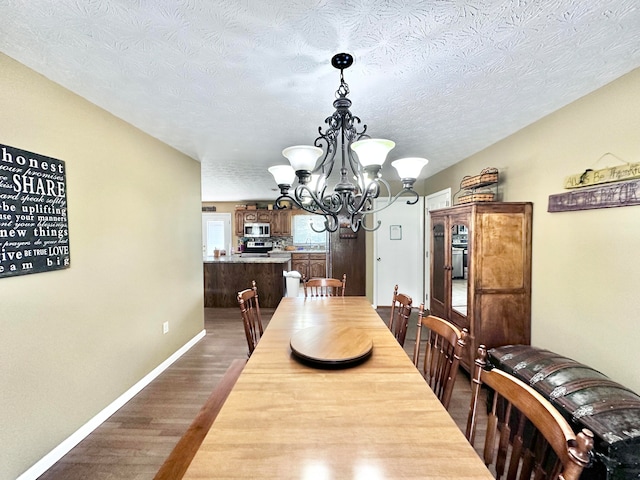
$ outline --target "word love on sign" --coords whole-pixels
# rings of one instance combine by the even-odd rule
[[[18,149],[10,146],[0,145],[0,277],[14,276],[68,268],[70,264],[69,238],[67,214],[65,162],[59,160]]]

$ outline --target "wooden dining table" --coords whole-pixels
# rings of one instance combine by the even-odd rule
[[[231,478],[272,479],[358,479],[364,480],[425,478],[436,479],[491,479],[491,475],[395,338],[365,297],[282,298],[257,346],[194,458],[184,478],[191,479]],[[361,349],[371,339],[370,352],[350,362],[323,365],[292,351],[292,338],[297,338],[298,349],[307,349],[303,332],[331,331],[332,327],[356,336]]]

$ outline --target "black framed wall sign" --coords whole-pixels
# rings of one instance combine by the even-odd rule
[[[0,144],[0,277],[14,276],[62,269],[70,267],[69,233],[67,216],[66,183],[66,167],[63,161],[12,147]]]

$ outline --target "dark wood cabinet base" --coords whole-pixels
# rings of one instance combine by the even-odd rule
[[[276,308],[284,294],[284,278],[283,273],[286,269],[288,263],[204,263],[204,306],[208,308],[213,307],[231,307],[238,306],[237,299],[237,292],[251,287],[251,282],[255,279],[258,289],[260,307]]]

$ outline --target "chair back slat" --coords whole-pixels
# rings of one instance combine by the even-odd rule
[[[344,274],[341,280],[333,278],[312,278],[303,280],[303,285],[305,297],[321,297],[344,296],[346,285],[346,274]]]
[[[466,344],[467,329],[460,330],[448,321],[432,315],[425,315],[424,304],[421,303],[418,314],[418,320],[413,357],[414,364],[421,372],[429,385],[444,406],[448,409],[457,375],[461,356]],[[424,357],[420,363],[420,355],[423,326],[428,330],[424,347]]]
[[[412,309],[412,298],[406,294],[398,293],[398,285],[395,285],[394,290],[391,307],[391,313],[388,327],[401,346],[404,346],[409,319]]]
[[[238,292],[237,298],[242,318],[248,346],[248,356],[251,356],[259,341],[263,333],[263,326],[260,311],[257,287],[254,279],[251,288]]]
[[[475,364],[472,385],[472,395],[466,431],[466,435],[471,444],[474,444],[480,390],[483,384],[491,389],[492,401],[485,434],[484,461],[497,479],[506,478],[510,480],[529,479],[552,480],[550,479],[577,480],[585,466],[589,465],[594,441],[592,432],[585,428],[576,435],[566,420],[551,403],[527,384],[501,370],[487,368],[486,353],[485,346],[480,346]]]

